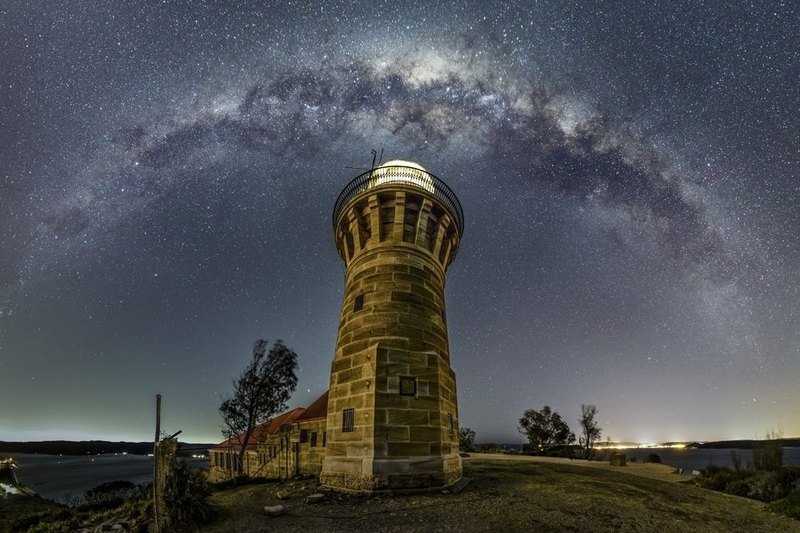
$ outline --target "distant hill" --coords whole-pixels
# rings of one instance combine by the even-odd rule
[[[720,441],[698,443],[690,443],[687,447],[710,449],[725,449],[729,448],[742,449],[750,449],[764,442],[763,440],[747,439],[738,440]],[[783,447],[800,447],[800,438],[784,438],[779,439]]]
[[[55,441],[42,441],[14,442],[0,441],[0,453],[27,453],[75,455],[91,455],[109,453],[126,453],[140,455],[152,454],[153,448],[153,442],[138,442],[85,441],[69,441],[57,440]],[[203,453],[215,444],[197,443],[180,443],[179,454]]]

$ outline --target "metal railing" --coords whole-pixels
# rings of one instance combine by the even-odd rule
[[[406,166],[389,166],[387,167],[379,167],[365,172],[358,176],[345,186],[335,202],[332,219],[335,231],[337,220],[342,209],[349,200],[367,190],[392,183],[411,185],[431,193],[441,201],[454,217],[459,236],[463,235],[464,225],[464,220],[462,207],[454,192],[443,181],[432,174],[419,168]]]

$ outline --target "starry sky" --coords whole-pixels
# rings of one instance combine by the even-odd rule
[[[84,1],[72,3],[10,0],[0,10],[0,440],[79,439],[148,440],[153,434],[155,393],[163,394],[163,427],[191,441],[221,441],[218,405],[243,367],[257,338],[281,339],[299,354],[299,384],[290,405],[306,405],[327,388],[343,288],[343,265],[335,249],[330,217],[336,195],[372,159],[370,149],[384,150],[384,159],[412,159],[448,183],[460,198],[467,222],[459,255],[448,271],[446,294],[452,365],[457,375],[461,425],[475,429],[478,441],[521,442],[515,423],[525,409],[551,405],[576,430],[581,403],[596,404],[604,439],[646,441],[753,438],[773,430],[800,436],[800,11],[794,2],[614,2],[270,2]]]

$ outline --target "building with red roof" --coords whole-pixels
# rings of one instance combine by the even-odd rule
[[[300,475],[319,475],[326,445],[325,429],[327,413],[328,395],[327,391],[305,408],[299,407],[285,412],[258,426],[251,435],[245,450],[245,458],[243,462],[244,474],[249,476],[271,478],[285,478]],[[220,481],[235,477],[240,474],[236,457],[240,450],[244,434],[231,436],[209,450],[210,466],[209,476],[212,481]]]

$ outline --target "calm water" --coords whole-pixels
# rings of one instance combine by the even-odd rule
[[[647,456],[652,453],[658,454],[663,463],[679,468],[683,468],[686,473],[706,468],[711,464],[722,467],[734,468],[731,458],[731,449],[692,449],[656,448],[640,449],[620,450],[629,458],[634,457],[641,461],[646,460]],[[800,466],[800,448],[783,448],[783,454],[784,464],[795,466]],[[752,462],[752,452],[748,450],[737,450],[736,454],[741,458],[741,466],[745,467]]]
[[[65,456],[41,454],[27,454],[5,453],[1,455],[15,458],[18,464],[15,474],[19,483],[33,490],[43,497],[64,502],[76,497],[82,497],[85,491],[103,483],[118,480],[125,480],[140,484],[152,482],[153,466],[153,458],[139,455],[116,455],[112,454],[76,456]],[[208,463],[206,459],[184,459],[192,469],[207,467]]]

